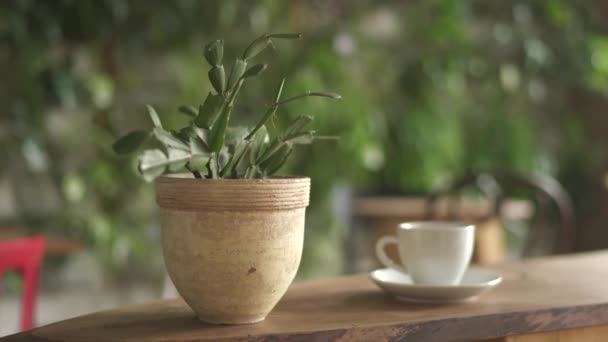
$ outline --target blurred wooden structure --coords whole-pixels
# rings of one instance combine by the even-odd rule
[[[45,251],[45,255],[50,256],[62,256],[72,254],[80,251],[84,249],[84,245],[81,241],[73,239],[56,237],[45,235],[47,243]],[[12,227],[0,227],[0,241],[18,239],[24,238],[30,235],[23,229]]]
[[[353,205],[353,215],[371,220],[374,238],[370,242],[370,250],[373,250],[377,239],[384,235],[393,235],[398,224],[402,222],[428,220],[428,197],[364,197],[355,199]],[[483,264],[488,264],[501,261],[505,258],[505,246],[502,229],[502,225],[498,217],[492,215],[488,216],[493,210],[491,202],[485,199],[466,199],[461,201],[457,211],[457,220],[477,225],[474,261]],[[507,219],[516,220],[525,220],[531,218],[533,209],[529,202],[521,200],[506,200],[500,211],[500,216]],[[442,198],[437,201],[433,220],[455,220],[451,211],[451,200],[447,198]],[[387,253],[397,259],[397,252],[395,246],[387,246]]]
[[[425,197],[372,197],[355,199],[353,206],[353,215],[372,219],[374,232],[371,250],[380,236],[394,233],[399,222],[427,220],[450,221],[460,221],[477,224],[474,262],[481,264],[490,264],[503,261],[506,254],[506,246],[503,231],[503,220],[524,220],[529,222],[529,232],[520,256],[529,256],[543,239],[543,226],[553,229],[556,236],[554,244],[547,250],[548,254],[572,252],[576,247],[576,234],[574,222],[574,210],[568,194],[556,180],[547,176],[495,172],[491,173],[474,173],[466,174],[445,187]],[[466,197],[466,191],[477,190],[477,197]],[[386,249],[390,256],[398,257],[394,245],[392,250]]]

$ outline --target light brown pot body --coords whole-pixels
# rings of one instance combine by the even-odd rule
[[[284,294],[294,278],[300,263],[303,245],[305,212],[309,200],[310,178],[280,178],[253,180],[208,180],[194,179],[184,175],[162,176],[156,180],[157,200],[160,207],[161,221],[161,236],[164,258],[168,273],[179,293],[202,321],[219,324],[244,324],[262,321]]]

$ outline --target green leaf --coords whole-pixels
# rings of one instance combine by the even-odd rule
[[[178,109],[181,113],[185,114],[193,118],[196,118],[197,116],[197,110],[194,108],[195,107],[182,105]]]
[[[316,92],[308,91],[306,93],[291,97],[287,99],[283,100],[279,102],[275,102],[275,106],[283,105],[284,104],[300,99],[307,97],[313,96],[320,97],[325,97],[335,99],[341,99],[341,95],[335,93],[327,92]]]
[[[242,178],[244,173],[247,168],[251,165],[249,157],[253,146],[253,142],[248,142],[241,154],[237,159],[234,164],[231,171],[231,178]]]
[[[192,136],[196,136],[195,128],[196,128],[193,123],[191,121],[189,125],[184,127],[177,132],[173,132],[172,134],[182,141],[187,142]]]
[[[270,38],[285,39],[301,39],[302,37],[302,33],[278,33],[276,34],[270,34],[266,36]]]
[[[293,150],[294,149],[290,148],[287,153],[283,155],[282,159],[279,160],[271,165],[269,165],[265,175],[268,177],[273,175],[278,171],[279,171],[289,158]]]
[[[148,140],[150,136],[150,132],[146,130],[137,130],[131,132],[115,141],[112,146],[115,153],[120,154],[129,154],[134,152],[140,147]]]
[[[219,153],[224,144],[226,130],[228,125],[230,114],[230,106],[225,106],[217,121],[213,126],[209,133],[208,144],[212,152]]]
[[[198,137],[206,147],[207,150],[209,150],[208,143],[207,144],[209,131],[207,129],[199,128],[195,127],[194,130],[196,137]]]
[[[285,162],[290,154],[292,150],[292,146],[289,144],[281,144],[279,148],[267,158],[264,162],[260,163],[260,167],[263,171],[266,176],[268,176],[277,171]]]
[[[183,168],[188,161],[189,161],[191,156],[189,152],[179,149],[172,148],[168,148],[168,160],[169,164],[168,167],[170,172],[176,172]]]
[[[218,65],[222,63],[224,43],[223,40],[216,40],[207,44],[204,49],[204,54],[205,58],[210,65],[214,66]]]
[[[266,69],[268,65],[266,64],[257,64],[247,69],[247,70],[242,76],[242,78],[246,78],[256,76],[258,75]]]
[[[339,141],[340,139],[340,137],[338,136],[322,136],[315,134],[314,136],[314,140],[316,141],[320,140],[333,141]]]
[[[251,179],[252,177],[253,170],[254,166],[249,166],[245,171],[243,177],[245,179]]]
[[[282,94],[282,93],[286,79],[284,77],[281,81],[281,82],[275,93],[275,98],[274,102],[277,103],[278,103]]]
[[[218,171],[217,154],[215,153],[211,153],[207,166],[208,171],[207,178],[216,179],[218,178]]]
[[[158,115],[155,109],[150,105],[146,105],[149,115],[155,127],[157,127],[162,128],[162,124]]]
[[[261,156],[257,159],[255,163],[256,165],[260,165],[265,162],[271,157],[285,145],[285,143],[275,138],[269,145]]]
[[[190,151],[191,157],[189,162],[192,169],[195,170],[200,170],[204,168],[209,159],[209,150],[203,140],[199,137],[191,137],[189,143],[190,147]]]
[[[262,118],[256,125],[245,139],[250,140],[262,126],[264,126],[269,119],[276,113],[277,107],[276,105],[272,105],[267,109]],[[280,99],[285,82],[285,78],[283,78],[276,91],[275,96],[275,104]]]
[[[205,143],[201,138],[197,136],[198,137],[191,137],[189,141],[190,153],[193,155],[206,155],[210,154],[210,151],[208,147]]]
[[[243,54],[242,59],[246,60],[250,59],[254,57],[264,50],[270,43],[270,38],[267,36],[261,36],[253,41],[246,49]]]
[[[220,173],[220,177],[224,177],[228,172],[232,171],[235,166],[239,163],[251,142],[242,140],[241,142],[236,145],[235,149],[226,165],[223,168]]]
[[[232,127],[228,127],[226,130],[225,145],[235,145],[243,141],[248,133],[248,128],[244,126],[234,126]]]
[[[279,33],[275,34],[264,35],[254,40],[246,49],[243,54],[243,60],[247,60],[253,58],[266,48],[270,44],[272,38],[281,39],[300,39],[303,35],[299,33]]]
[[[340,94],[335,93],[331,92],[309,92],[308,95],[311,96],[315,96],[326,97],[336,99],[340,99],[342,98]]]
[[[226,88],[226,81],[224,69],[223,65],[216,65],[211,68],[208,73],[209,80],[216,91],[219,95],[223,95]]]
[[[253,165],[249,167],[248,167],[245,172],[243,178],[248,179],[253,179],[259,177],[257,176],[262,176],[262,172],[258,166]]]
[[[143,153],[139,159],[138,169],[141,174],[146,181],[150,182],[165,172],[168,163],[166,155],[160,150],[156,149],[152,150],[147,150]]]
[[[284,134],[285,137],[301,132],[301,130],[313,120],[313,117],[308,115],[300,115],[294,120],[289,124]]]
[[[189,146],[173,134],[161,128],[156,127],[153,131],[154,135],[158,141],[162,143],[166,148],[170,148],[170,147],[179,149],[187,151],[189,150]]]
[[[288,143],[297,144],[311,144],[314,140],[314,131],[309,131],[305,132],[302,132],[294,134],[285,138],[283,141]]]
[[[227,87],[228,90],[232,90],[236,85],[243,75],[245,73],[247,65],[247,62],[241,59],[237,59],[234,64],[231,70],[231,72],[228,80]]]
[[[269,136],[266,127],[262,126],[251,139],[252,143],[248,155],[248,160],[249,164],[254,165],[261,156],[265,150],[265,148],[269,141]]]
[[[195,120],[195,123],[198,127],[210,129],[209,128],[212,122],[216,116],[221,107],[223,100],[221,96],[210,92],[207,96],[203,104],[204,105],[199,106],[199,110],[198,115]]]

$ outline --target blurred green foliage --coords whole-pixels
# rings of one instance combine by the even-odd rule
[[[264,52],[273,63],[263,76],[255,80],[259,85],[244,89],[237,112],[246,123],[257,117],[282,75],[287,75],[286,97],[313,89],[332,89],[343,95],[343,102],[332,106],[315,98],[287,107],[274,123],[279,128],[300,114],[315,114],[314,128],[321,134],[341,135],[339,143],[326,142],[299,149],[283,172],[312,176],[313,185],[302,274],[308,276],[339,271],[341,228],[332,217],[328,198],[336,185],[349,185],[357,192],[391,193],[424,192],[466,170],[501,169],[562,175],[583,190],[580,180],[593,170],[593,163],[578,151],[592,149],[580,122],[582,108],[574,97],[583,93],[608,93],[608,37],[598,32],[597,1],[536,0],[508,1],[462,0],[404,1],[222,1],[162,0],[34,1],[12,0],[0,2],[0,118],[1,172],[9,178],[18,203],[15,220],[33,229],[85,239],[112,268],[146,259],[147,264],[160,263],[154,189],[135,176],[133,160],[116,158],[109,148],[115,137],[148,124],[144,103],[154,104],[168,127],[184,125],[186,118],[176,112],[179,103],[199,103],[209,90],[202,61],[203,42],[226,36],[233,37],[225,48],[227,57],[237,53],[236,48],[262,33],[284,31],[304,32],[304,44],[280,45],[280,59],[271,51]]]

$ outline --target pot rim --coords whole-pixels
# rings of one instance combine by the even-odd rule
[[[277,177],[262,179],[198,179],[186,173],[179,174],[170,174],[159,177],[155,180],[157,202],[161,208],[168,209],[194,211],[203,210],[226,211],[289,210],[308,207],[311,181],[309,177]]]
[[[252,179],[236,178],[220,178],[216,179],[200,178],[196,178],[190,173],[173,173],[162,175],[156,178],[155,182],[161,179],[170,179],[175,180],[177,179],[186,181],[209,182],[232,182],[236,183],[243,182],[267,182],[271,183],[278,182],[280,183],[283,182],[300,181],[305,180],[310,181],[310,177],[304,176],[289,175],[281,176],[275,176],[268,178],[258,178]]]

